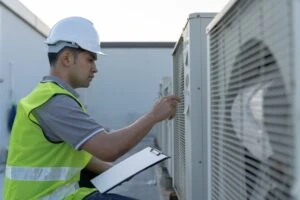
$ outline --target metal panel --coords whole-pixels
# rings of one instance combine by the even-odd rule
[[[181,101],[178,107],[178,111],[174,123],[174,186],[180,199],[208,199],[208,168],[207,123],[207,90],[208,86],[207,77],[207,44],[206,27],[215,15],[211,13],[194,13],[191,14],[173,53],[173,62],[174,68],[173,72],[174,94],[180,97]]]
[[[295,141],[294,139],[295,147],[295,154],[299,155],[300,151],[300,133],[299,135],[300,125],[299,121],[300,119],[300,104],[298,103],[294,103],[292,106],[293,114],[294,112],[294,117],[293,121],[295,133]],[[293,59],[294,66],[298,66],[299,67],[295,67],[293,74],[294,78],[294,86],[295,90],[293,102],[294,102],[299,102],[300,98],[300,85],[299,78],[300,70],[299,66],[300,60],[300,56],[294,56]],[[300,19],[300,11],[300,1],[294,1],[293,4],[293,13],[292,11],[293,19],[293,36],[299,36],[300,34]],[[292,190],[293,195],[294,199],[300,199],[300,159],[298,155],[295,161],[295,183]],[[293,48],[294,52],[293,55],[300,55],[300,40],[295,38]]]
[[[211,157],[212,161],[211,198],[220,200],[224,199],[233,200],[247,199],[251,200],[258,199],[278,199],[283,200],[292,198],[291,190],[294,182],[295,158],[295,134],[293,122],[293,101],[295,92],[293,72],[296,65],[293,61],[293,30],[292,7],[293,1],[287,0],[239,0],[232,3],[230,8],[226,7],[226,12],[209,26],[208,30],[209,36],[211,111]]]

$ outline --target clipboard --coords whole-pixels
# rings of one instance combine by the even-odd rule
[[[92,179],[91,182],[97,189],[100,193],[104,193],[108,192],[119,185],[126,181],[127,181],[137,174],[153,166],[158,163],[170,158],[170,157],[164,154],[159,150],[155,148],[151,147],[147,147],[142,150],[134,154],[120,162],[104,172]]]

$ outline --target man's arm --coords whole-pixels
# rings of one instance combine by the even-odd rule
[[[179,98],[174,96],[168,96],[170,97],[165,97],[156,102],[151,111],[140,118],[129,126],[111,133],[108,133],[104,131],[101,132],[92,137],[84,143],[82,144],[81,149],[83,149],[100,159],[106,161],[113,161],[115,160],[127,152],[138,143],[142,140],[155,124],[161,120],[173,118],[175,116],[177,103],[179,102]]]
[[[112,163],[103,161],[95,157],[92,157],[92,158],[86,167],[86,169],[87,169],[92,172],[99,174],[105,171],[114,165]]]

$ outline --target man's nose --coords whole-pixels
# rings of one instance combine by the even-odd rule
[[[93,73],[97,73],[98,72],[96,64],[94,64],[92,68]]]

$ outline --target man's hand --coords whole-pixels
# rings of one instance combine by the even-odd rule
[[[113,166],[113,163],[109,162],[106,162],[101,160],[94,156],[93,157],[90,161],[86,167],[89,170],[95,173],[98,173],[99,174],[105,171]]]
[[[180,98],[176,96],[172,95],[171,96],[167,96],[163,97],[156,102],[150,112],[157,122],[167,119],[171,119],[175,117],[176,113],[176,109],[177,105],[180,101]]]

